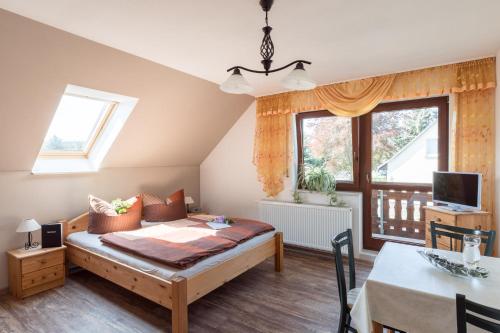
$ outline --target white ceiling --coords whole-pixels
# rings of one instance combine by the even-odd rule
[[[455,62],[494,55],[500,48],[500,0],[388,0],[366,1],[328,0],[276,0],[270,14],[270,24],[274,29],[272,35],[275,46],[274,66],[280,66],[299,58],[314,62],[309,70],[312,77],[320,84],[328,83]],[[263,14],[257,0],[126,0],[0,0],[0,7],[58,28],[217,83],[224,81],[227,77],[226,68],[237,65],[260,69],[259,47],[262,36]],[[288,71],[268,76],[247,73],[246,78],[256,89],[254,94],[258,96],[283,91],[279,81]]]

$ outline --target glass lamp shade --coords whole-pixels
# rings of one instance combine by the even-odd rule
[[[188,196],[186,196],[185,199],[185,204],[194,204],[194,201],[192,197]]]
[[[220,89],[226,93],[237,94],[243,94],[250,93],[253,89],[253,88],[240,73],[239,69],[235,69],[228,79],[220,85]]]
[[[37,222],[36,220],[32,219],[26,219],[21,222],[16,230],[18,233],[32,232],[41,228],[41,227]]]
[[[293,71],[288,74],[282,81],[284,87],[291,90],[308,90],[312,89],[316,87],[316,83],[313,81],[305,70],[302,63],[298,63]]]

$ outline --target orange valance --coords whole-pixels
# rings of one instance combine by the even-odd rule
[[[360,116],[369,112],[375,108],[384,98],[391,87],[396,75],[388,75],[386,76],[378,77],[330,85],[321,86],[314,90],[315,95],[324,109],[328,110],[332,113],[339,116],[345,116],[349,117]]]
[[[321,86],[309,91],[290,92],[261,97],[257,98],[257,117],[300,112],[322,110],[327,110],[337,115],[354,117],[367,113],[383,100],[387,101],[441,95],[492,88],[496,86],[495,57],[424,69],[352,81]]]
[[[290,92],[261,97],[257,98],[257,119],[255,135],[253,161],[256,166],[259,180],[263,183],[264,189],[268,196],[275,196],[283,190],[283,179],[287,174],[290,161],[290,123],[292,113],[321,110],[327,110],[337,115],[354,117],[370,112],[379,102],[442,95],[455,94],[459,95],[468,92],[479,92],[496,87],[496,79],[495,58],[484,59],[394,74],[359,80],[321,86],[309,91]],[[490,174],[492,166],[488,164],[488,168],[481,171]],[[472,112],[482,112],[480,108],[474,107]],[[467,124],[458,124],[459,127],[467,128]],[[466,145],[461,141],[456,139],[459,144]],[[493,196],[489,196],[488,200],[492,201]],[[490,93],[488,98],[495,98]],[[457,167],[461,165],[458,160]]]

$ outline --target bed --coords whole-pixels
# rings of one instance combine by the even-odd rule
[[[187,269],[181,270],[157,263],[101,244],[96,235],[91,235],[86,232],[88,224],[88,212],[68,221],[63,221],[65,244],[67,248],[66,257],[68,262],[85,269],[152,301],[171,310],[172,316],[172,333],[188,332],[188,305],[192,303],[227,282],[270,257],[274,257],[275,263],[275,271],[281,272],[283,268],[283,238],[280,232],[267,233],[256,237],[229,250],[206,259]]]

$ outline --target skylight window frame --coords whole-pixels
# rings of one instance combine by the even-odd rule
[[[100,123],[94,127],[96,130],[91,140],[89,140],[85,151],[42,151],[43,142],[31,171],[32,175],[89,173],[98,172],[104,159],[123,128],[123,127],[134,110],[139,100],[135,97],[68,84],[62,95],[75,95],[86,98],[103,101],[109,103],[108,108],[105,113],[100,115]]]
[[[119,103],[118,102],[76,93],[64,92],[62,99],[65,96],[69,96],[94,100],[103,102],[108,103],[106,110],[100,117],[92,132],[90,139],[87,141],[85,149],[82,151],[71,151],[55,150],[45,151],[44,152],[42,148],[39,153],[38,158],[46,159],[63,158],[88,158],[89,152],[93,149],[97,139],[101,136],[104,129],[107,125],[112,115],[116,110]]]

